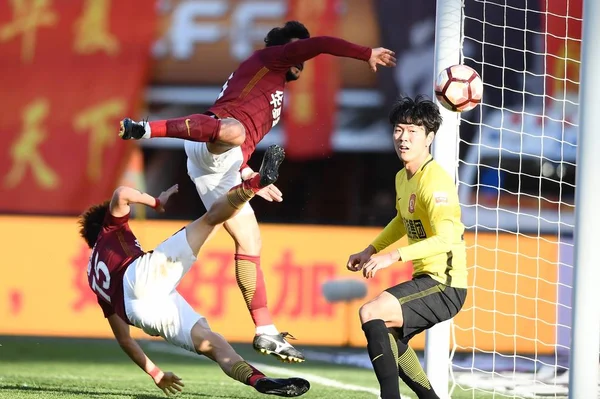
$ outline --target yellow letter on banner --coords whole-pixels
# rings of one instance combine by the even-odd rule
[[[11,0],[13,11],[13,20],[0,28],[0,42],[7,41],[19,35],[23,35],[22,48],[22,60],[25,62],[31,62],[35,54],[36,34],[37,29],[44,26],[48,27],[56,24],[58,18],[56,13],[50,9],[50,0]]]
[[[75,35],[74,50],[79,53],[84,54],[90,54],[99,51],[103,51],[109,55],[116,55],[119,50],[119,43],[116,37],[110,33],[110,0],[86,0],[85,2],[83,14],[78,20],[75,25]]]
[[[39,99],[32,102],[23,110],[22,123],[23,128],[22,132],[15,141],[10,150],[13,162],[11,170],[5,177],[5,187],[12,188],[17,186],[22,180],[29,165],[34,175],[36,182],[42,187],[47,189],[56,187],[59,179],[55,172],[47,166],[39,152],[39,145],[46,139],[46,133],[44,129],[44,121],[48,114],[50,106],[47,99]]]
[[[87,168],[87,175],[93,181],[97,181],[101,177],[103,148],[115,142],[116,132],[114,124],[111,119],[116,117],[125,113],[126,101],[119,99],[113,99],[101,103],[88,108],[82,111],[75,117],[74,124],[74,129],[81,133],[85,133],[90,135],[88,147],[88,152],[89,158]]]

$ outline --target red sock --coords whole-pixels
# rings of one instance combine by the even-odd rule
[[[246,180],[242,182],[242,186],[246,189],[250,189],[251,190],[255,193],[262,189],[263,188],[260,184],[260,180],[261,176],[257,174],[258,175],[256,175],[250,179]]]
[[[155,121],[149,122],[151,130],[151,137],[170,137],[199,142],[214,142],[217,138],[219,134],[221,122],[220,120],[203,114],[195,114],[186,117]]]
[[[272,318],[267,306],[267,296],[263,273],[260,267],[260,257],[240,254],[235,254],[236,272],[236,279],[241,290],[254,323],[256,327],[269,325],[273,324]]]
[[[245,361],[241,360],[233,365],[228,375],[232,378],[243,383],[254,387],[257,381],[265,377],[265,375],[261,372]]]
[[[248,364],[252,370],[252,374],[248,379],[248,383],[250,386],[254,386],[258,380],[259,380],[266,377],[262,372],[252,366],[253,365]]]
[[[239,209],[247,202],[251,200],[258,191],[262,188],[260,185],[260,177],[261,176],[257,175],[251,179],[244,181],[240,184],[231,188],[226,195],[230,203],[234,208]]]

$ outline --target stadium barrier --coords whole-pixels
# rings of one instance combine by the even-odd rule
[[[0,334],[84,337],[111,337],[111,332],[87,283],[86,269],[90,251],[79,237],[75,218],[0,216],[1,241],[5,249],[0,282]],[[558,293],[556,288],[558,283],[557,267],[545,263],[538,254],[559,263],[559,244],[556,236],[533,237],[529,238],[512,234],[480,233],[476,236],[466,233],[469,252],[470,275],[470,283],[477,286],[469,291],[467,302],[459,316],[472,325],[472,329],[454,332],[463,349],[473,347],[483,350],[553,353],[557,344]],[[269,305],[279,329],[292,332],[298,339],[298,345],[345,345],[349,339],[352,346],[365,346],[365,341],[358,318],[358,310],[362,301],[353,302],[349,321],[344,304],[328,304],[320,289],[324,282],[337,277],[362,277],[346,270],[345,265],[348,255],[362,249],[381,229],[375,228],[267,224],[262,226],[263,250],[261,262],[267,282]],[[207,317],[212,328],[234,342],[250,342],[254,329],[234,277],[233,243],[225,231],[220,231],[201,251],[197,262],[178,288],[194,308]],[[150,249],[183,226],[181,221],[146,221],[130,222],[143,248]],[[411,263],[395,265],[368,282],[367,301],[387,287],[411,278]],[[412,340],[414,349],[424,348],[424,333]],[[473,248],[476,244],[480,247],[475,260]],[[136,338],[145,336],[134,328]],[[523,317],[514,318],[516,311]]]

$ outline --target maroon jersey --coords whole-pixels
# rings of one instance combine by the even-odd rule
[[[124,307],[123,276],[129,264],[134,260],[144,254],[135,236],[128,225],[129,214],[122,217],[114,217],[107,211],[102,228],[91,254],[87,270],[88,276],[88,282],[92,290],[96,295],[105,317],[108,317],[115,313],[128,323],[131,324],[126,315]]]
[[[292,42],[282,46],[273,46],[258,50],[240,65],[236,71],[230,75],[215,103],[208,111],[220,118],[233,117],[245,126],[246,136],[242,149],[244,160],[242,168],[246,167],[247,162],[257,145],[270,130],[274,126],[279,122],[283,105],[283,98],[286,81],[286,74],[290,67],[300,64],[320,54],[330,54],[336,56],[353,58],[368,61],[371,55],[371,48],[359,46],[338,38],[322,36]]]

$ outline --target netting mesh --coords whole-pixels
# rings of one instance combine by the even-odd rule
[[[576,161],[579,64],[582,0],[473,0],[465,2],[463,21],[464,31],[463,60],[481,74],[485,87],[482,105],[476,111],[462,114],[460,133],[459,190],[468,237],[471,291],[466,304],[454,323],[453,336],[456,351],[452,359],[454,383],[472,391],[474,399],[485,392],[504,397],[566,396],[568,385],[568,357],[570,338],[573,248],[572,243]]]

